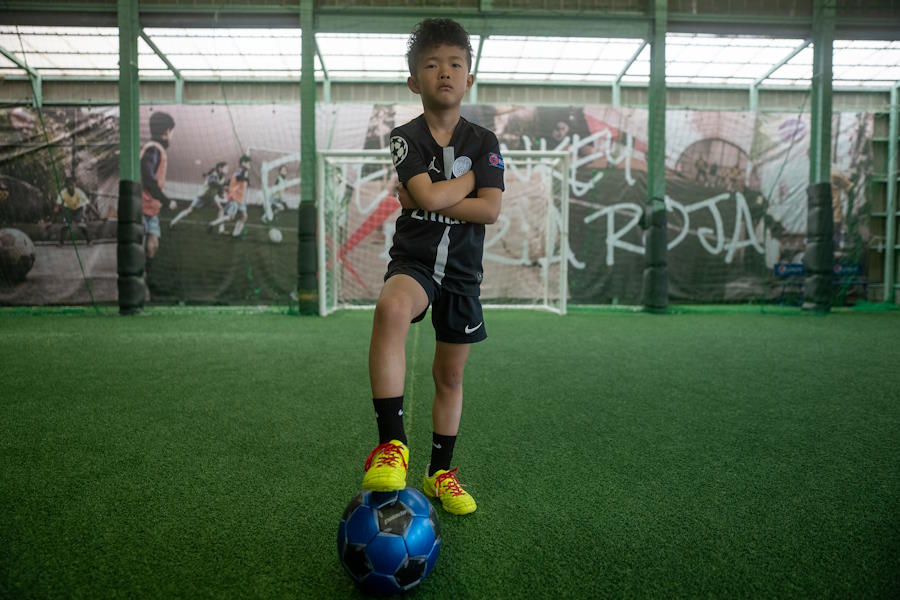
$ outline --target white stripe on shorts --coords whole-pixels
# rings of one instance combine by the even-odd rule
[[[447,263],[449,251],[449,235],[451,227],[450,226],[446,226],[442,237],[437,249],[434,270],[433,279],[440,285],[445,274],[444,270]]]

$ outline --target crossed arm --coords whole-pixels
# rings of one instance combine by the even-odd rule
[[[502,191],[498,188],[478,188],[476,197],[466,197],[475,187],[475,175],[470,171],[461,177],[433,183],[427,173],[421,173],[411,178],[404,187],[400,186],[399,197],[401,204],[404,208],[419,208],[433,212],[437,212],[447,217],[474,223],[489,224],[495,223],[500,213]]]

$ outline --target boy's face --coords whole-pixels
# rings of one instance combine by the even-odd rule
[[[441,45],[428,48],[419,59],[415,77],[408,78],[408,85],[411,91],[422,96],[423,105],[429,108],[444,109],[460,105],[462,100],[474,81],[474,77],[469,73],[465,49],[450,45]]]
[[[162,139],[167,141],[171,143],[174,133],[174,128],[170,128],[172,129],[169,129],[163,134]]]

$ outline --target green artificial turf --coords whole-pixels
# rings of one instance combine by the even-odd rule
[[[455,517],[439,511],[444,544],[435,571],[412,596],[419,598],[742,597],[898,597],[900,579],[900,314],[839,312],[826,316],[744,311],[686,311],[665,315],[579,310],[565,317],[531,312],[487,312],[488,342],[473,347],[465,379],[465,403],[454,463],[480,507],[472,516]],[[20,311],[0,312],[0,597],[332,598],[358,595],[336,559],[336,527],[343,509],[360,485],[364,457],[377,440],[366,374],[371,312],[344,312],[323,319],[250,311],[156,310],[142,317],[120,318],[108,311],[33,315]],[[406,422],[411,447],[410,484],[418,485],[430,454],[433,333],[426,319],[409,335]]]

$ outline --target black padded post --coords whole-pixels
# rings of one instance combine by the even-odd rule
[[[833,226],[831,186],[828,182],[809,185],[807,189],[808,207],[807,242],[803,260],[806,271],[806,277],[804,283],[804,293],[803,310],[812,310],[826,312],[830,311],[832,291],[833,263]]]
[[[667,215],[664,201],[653,197],[646,208],[640,224],[646,229],[644,233],[645,251],[645,267],[643,273],[642,300],[645,310],[653,312],[662,312],[666,310],[668,302],[667,234]]]
[[[316,210],[315,203],[310,200],[304,200],[299,204],[298,227],[298,306],[300,314],[318,314],[317,260],[316,233]],[[324,273],[319,273],[318,277],[324,277]]]
[[[118,299],[120,314],[127,315],[142,313],[145,295],[144,269],[145,265],[144,242],[144,230],[141,218],[141,197],[142,189],[140,183],[122,180],[119,187],[117,244]]]

